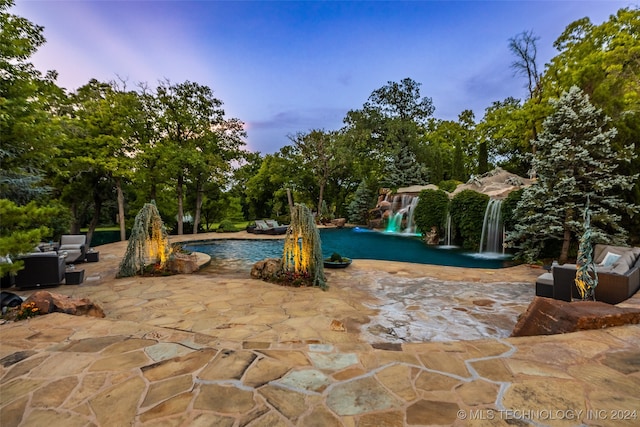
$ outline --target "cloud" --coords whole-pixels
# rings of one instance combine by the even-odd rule
[[[247,148],[252,151],[259,151],[263,153],[273,153],[277,151],[283,146],[291,143],[288,136],[300,132],[307,132],[314,129],[322,129],[330,131],[342,128],[342,121],[346,114],[347,108],[303,108],[295,110],[282,110],[263,120],[247,120]]]
[[[271,129],[278,128],[282,129],[289,128],[295,128],[299,130],[307,130],[326,127],[328,122],[334,122],[341,123],[348,110],[347,108],[342,109],[338,108],[300,108],[302,109],[280,111],[265,120],[248,120],[249,128],[253,130],[262,129]]]

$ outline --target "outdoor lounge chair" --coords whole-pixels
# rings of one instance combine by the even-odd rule
[[[67,264],[84,261],[86,257],[86,235],[63,235],[62,234],[58,251],[60,253],[66,252],[66,262]]]
[[[288,229],[288,225],[280,225],[274,220],[256,220],[255,222],[256,226],[252,233],[259,234],[265,234],[274,235],[285,234]]]
[[[269,230],[266,234],[275,234],[277,235],[286,233],[289,227],[288,225],[280,225],[277,221],[273,220],[265,220],[265,221],[269,228]]]

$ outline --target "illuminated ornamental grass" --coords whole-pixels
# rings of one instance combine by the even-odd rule
[[[591,239],[590,212],[589,209],[589,200],[588,198],[584,214],[584,232],[580,240],[579,249],[577,259],[577,269],[575,281],[576,286],[581,296],[582,300],[594,299],[594,293],[598,282],[598,278],[592,254],[593,250]]]
[[[320,235],[313,216],[311,212],[306,206],[297,204],[291,209],[291,219],[289,228],[284,243],[284,248],[282,262],[282,268],[285,277],[289,277],[304,278],[308,279],[310,286],[319,286],[323,291],[327,289],[326,281],[325,277]]]
[[[136,216],[129,241],[128,246],[123,259],[120,264],[118,277],[130,277],[137,274],[144,275],[146,265],[153,265],[156,270],[163,270],[166,262],[169,258],[170,250],[167,233],[160,215],[154,201],[150,203],[145,204]]]

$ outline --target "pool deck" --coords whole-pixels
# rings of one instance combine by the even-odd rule
[[[114,278],[127,242],[99,246],[100,262],[77,265],[86,271],[83,285],[65,285],[48,290],[75,297],[86,297],[102,306],[107,317],[100,319],[56,313],[0,325],[0,426],[386,426],[437,425],[634,426],[640,424],[640,324],[553,336],[517,338],[495,338],[467,341],[410,343],[384,342],[370,343],[362,338],[361,328],[375,313],[375,298],[361,286],[375,275],[390,278],[431,278],[457,284],[461,290],[499,283],[533,283],[542,270],[526,266],[488,270],[357,260],[347,269],[327,270],[329,291],[306,288],[288,288],[252,279],[245,273],[204,268],[195,274],[157,277]],[[244,233],[171,236],[171,242],[216,238],[282,238]],[[639,294],[622,305],[640,307]],[[12,291],[25,297],[34,291]]]

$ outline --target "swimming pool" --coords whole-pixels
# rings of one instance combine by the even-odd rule
[[[467,252],[457,248],[441,248],[425,245],[418,237],[393,234],[358,228],[345,228],[341,229],[321,229],[320,232],[324,257],[328,257],[336,251],[343,256],[355,259],[371,259],[473,268],[483,268],[496,269],[511,265],[509,257],[480,257],[475,253]],[[222,264],[232,268],[250,268],[255,262],[267,258],[281,258],[283,251],[283,240],[224,239],[188,243],[184,245],[185,249],[208,254],[212,257],[212,264]]]

